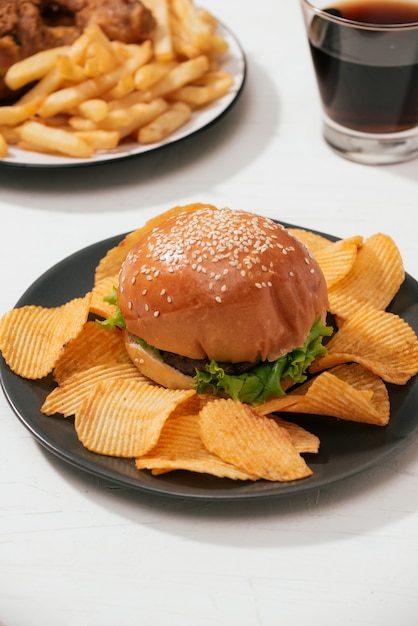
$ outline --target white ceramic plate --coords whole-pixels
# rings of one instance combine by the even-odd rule
[[[89,159],[79,159],[63,156],[50,155],[27,151],[11,146],[8,155],[1,160],[2,164],[22,167],[55,167],[82,166],[122,159],[151,152],[189,137],[201,131],[222,118],[225,113],[229,111],[240,95],[244,86],[246,75],[246,62],[244,54],[238,40],[226,27],[219,25],[218,32],[227,41],[229,48],[222,62],[222,70],[228,71],[234,79],[234,85],[228,94],[192,115],[192,119],[184,126],[161,142],[150,145],[141,145],[135,142],[125,143],[111,151],[99,152]]]

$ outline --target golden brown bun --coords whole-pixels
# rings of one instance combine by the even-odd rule
[[[232,362],[264,360],[274,360],[293,349],[302,346],[314,322],[320,317],[325,318],[328,302],[325,279],[318,265],[304,246],[282,226],[268,219],[248,212],[204,206],[196,211],[180,213],[148,232],[128,254],[120,272],[118,301],[127,329],[154,347],[196,359],[206,358]]]
[[[124,341],[127,352],[132,361],[142,373],[145,376],[165,387],[171,389],[189,389],[193,387],[194,379],[185,375],[181,372],[158,359],[152,352],[145,349],[136,341],[133,335],[126,331],[124,333]]]

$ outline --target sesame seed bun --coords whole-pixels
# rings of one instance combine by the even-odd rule
[[[325,319],[328,301],[325,279],[318,265],[306,248],[284,227],[269,219],[247,212],[203,205],[192,212],[181,211],[145,234],[128,254],[120,272],[118,302],[129,333],[141,337],[151,346],[193,359],[205,359],[235,363],[274,360],[303,344],[312,326],[318,318]]]

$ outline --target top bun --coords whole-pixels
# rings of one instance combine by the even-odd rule
[[[128,331],[142,338],[151,346],[191,358],[233,362],[267,360],[274,360],[295,348],[303,346],[311,327],[318,318],[325,318],[328,302],[326,283],[321,270],[305,246],[281,225],[269,219],[244,211],[202,205],[191,213],[185,209],[145,234],[128,254],[120,272],[118,302]]]

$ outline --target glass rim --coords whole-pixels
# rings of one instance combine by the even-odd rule
[[[326,20],[332,22],[349,27],[359,28],[365,30],[382,31],[409,30],[418,29],[418,22],[410,22],[385,24],[371,23],[352,20],[334,15],[330,13],[325,9],[322,9],[316,6],[309,0],[301,0],[302,4],[309,8],[312,12]],[[332,8],[332,0],[331,0],[329,8]],[[417,3],[417,10],[418,8],[418,1]]]

